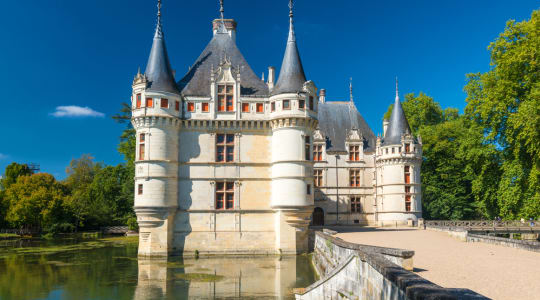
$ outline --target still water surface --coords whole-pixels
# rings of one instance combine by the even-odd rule
[[[317,280],[308,256],[287,256],[229,257],[193,259],[174,257],[167,260],[147,260],[137,259],[137,238],[122,237],[81,241],[70,239],[56,241],[30,240],[18,240],[0,241],[0,299],[137,299],[240,299],[293,299],[292,288],[306,287]]]

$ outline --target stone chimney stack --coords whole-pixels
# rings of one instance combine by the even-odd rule
[[[386,132],[389,124],[389,120],[384,119],[383,122],[383,138],[386,134]]]
[[[326,89],[320,89],[319,96],[319,100],[321,103],[325,103],[326,93]]]
[[[237,22],[233,19],[224,19],[223,21],[228,32],[228,33],[235,42],[236,39],[236,34]],[[212,28],[214,36],[216,34],[220,24],[222,20],[220,19],[215,19],[212,23]]]
[[[272,90],[274,88],[275,80],[275,67],[271,66],[269,67],[268,68],[268,80],[267,84],[269,89]]]

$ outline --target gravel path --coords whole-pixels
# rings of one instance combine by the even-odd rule
[[[481,243],[466,243],[453,238],[442,232],[427,230],[418,230],[409,228],[387,229],[380,229],[364,228],[355,232],[341,232],[337,236],[349,242],[406,249],[415,251],[414,260],[415,273],[443,287],[462,288],[467,288],[494,299],[540,299],[540,253],[496,245]]]

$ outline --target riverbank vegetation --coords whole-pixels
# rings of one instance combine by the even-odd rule
[[[402,105],[413,132],[421,136],[423,143],[423,163],[421,171],[423,188],[423,207],[424,217],[434,219],[492,219],[498,217],[505,219],[540,219],[540,9],[532,13],[532,19],[518,23],[509,20],[505,30],[488,48],[491,52],[491,69],[485,73],[468,74],[465,89],[467,94],[465,111],[461,115],[457,109],[449,108],[443,110],[434,99],[422,93],[406,95]],[[384,116],[389,118],[392,106]]]

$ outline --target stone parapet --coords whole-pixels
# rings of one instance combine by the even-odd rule
[[[315,251],[313,257],[317,270],[321,274],[321,279],[305,289],[301,294],[296,294],[296,299],[445,299],[489,299],[468,289],[455,289],[443,288],[405,269],[412,269],[412,259],[414,251],[399,249],[361,245],[347,242],[322,232],[315,232]]]

